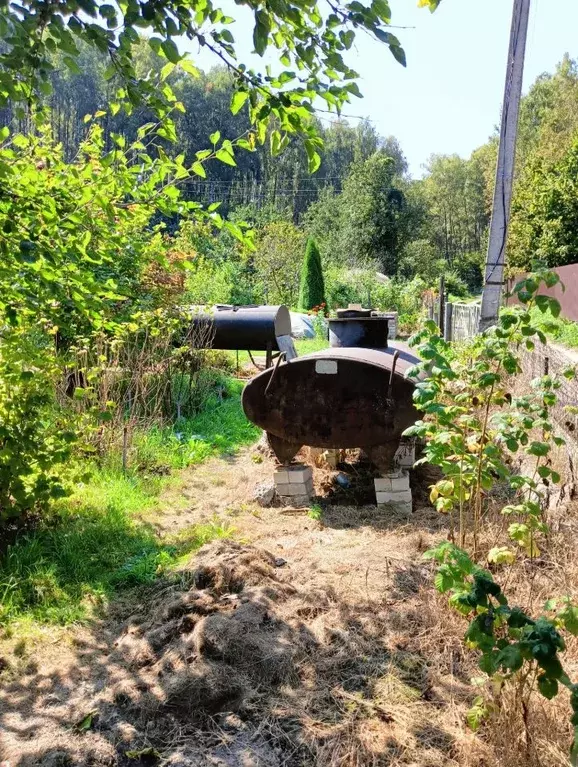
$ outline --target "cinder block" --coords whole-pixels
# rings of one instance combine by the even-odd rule
[[[289,496],[306,495],[311,496],[313,493],[313,482],[311,478],[307,481],[302,483],[288,483],[276,484],[276,490],[279,496]]]
[[[304,483],[312,479],[312,468],[308,466],[302,465],[289,466],[286,470],[289,483]]]
[[[276,469],[274,473],[274,482],[276,486],[279,484],[289,484],[289,475],[287,469]]]
[[[388,476],[376,478],[374,481],[376,492],[396,492],[408,490],[410,486],[409,481],[409,476],[407,472],[400,472],[396,473],[393,473]]]
[[[378,502],[377,505],[379,509],[388,510],[386,509],[394,510],[398,513],[401,513],[410,515],[413,511],[412,502],[388,503],[384,504]]]
[[[384,491],[376,493],[376,499],[378,504],[386,504],[411,503],[412,499],[412,495],[410,490],[406,490],[402,491]]]

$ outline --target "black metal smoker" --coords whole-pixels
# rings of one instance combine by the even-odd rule
[[[393,459],[404,430],[415,422],[418,415],[413,403],[414,380],[408,377],[409,370],[420,361],[403,342],[387,342],[388,318],[355,315],[330,320],[331,348],[282,363],[279,357],[274,368],[264,371],[252,379],[244,389],[242,403],[247,418],[266,431],[272,448],[282,464],[291,461],[303,445],[325,448],[362,448],[382,472],[392,471]],[[348,346],[348,339],[356,338],[357,346]]]
[[[191,318],[193,322],[204,327],[212,327],[210,349],[264,351],[266,355],[266,367],[271,367],[275,353],[284,353],[286,359],[293,359],[296,355],[291,334],[291,320],[289,311],[286,306],[245,306],[217,305],[210,310],[202,309]]]

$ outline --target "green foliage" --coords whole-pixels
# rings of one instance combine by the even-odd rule
[[[507,482],[516,497],[516,502],[505,506],[501,513],[514,518],[509,527],[509,536],[526,555],[532,558],[540,554],[538,542],[547,530],[543,517],[541,482],[559,482],[560,476],[550,467],[549,456],[553,446],[562,440],[553,436],[554,428],[550,417],[551,409],[556,403],[560,381],[548,375],[535,379],[532,392],[512,398],[508,378],[521,371],[520,356],[522,349],[534,349],[534,339],[546,340],[544,333],[532,323],[532,307],[559,312],[559,303],[554,299],[537,295],[540,285],[552,286],[559,280],[555,273],[545,271],[531,276],[517,285],[515,291],[522,305],[501,311],[498,325],[478,338],[463,360],[441,336],[434,322],[427,322],[425,330],[413,338],[424,361],[420,367],[426,377],[416,383],[415,403],[427,416],[405,433],[426,439],[425,459],[441,468],[445,478],[432,487],[431,500],[438,510],[450,514],[451,532],[454,536],[454,514],[458,514],[459,545],[465,545],[468,535],[472,534],[474,553],[477,548],[480,521],[484,513],[488,493],[498,480]],[[527,474],[515,473],[511,467],[512,456],[521,453],[534,458],[534,470]],[[509,559],[505,552],[494,553],[494,561]]]
[[[535,688],[548,700],[558,695],[560,684],[571,692],[572,722],[574,728],[573,765],[578,747],[578,685],[572,683],[562,666],[559,655],[566,647],[559,629],[566,628],[574,635],[578,629],[578,610],[569,599],[564,599],[564,607],[555,618],[539,616],[536,620],[519,607],[511,607],[500,586],[495,582],[491,573],[475,564],[466,552],[446,540],[436,548],[425,553],[425,557],[438,563],[436,586],[440,593],[450,593],[449,604],[470,620],[465,636],[466,645],[480,651],[479,668],[490,677],[497,690],[512,680],[518,686],[518,697],[526,703]],[[475,731],[495,706],[479,695],[468,715],[468,722]],[[548,610],[556,605],[546,604]]]
[[[575,263],[578,249],[578,139],[577,133],[571,145],[560,159],[536,156],[526,168],[523,180],[518,186],[513,209],[509,246],[509,265],[522,271],[529,269],[531,259],[537,259],[549,268]]]
[[[40,101],[52,91],[51,73],[55,51],[63,55],[63,63],[74,72],[79,71],[80,45],[85,44],[107,55],[110,61],[106,74],[109,78],[118,77],[121,85],[116,90],[117,111],[122,107],[130,115],[135,106],[147,105],[165,122],[164,129],[170,139],[173,127],[167,113],[174,108],[176,99],[171,88],[161,82],[177,68],[194,75],[196,68],[180,51],[174,40],[184,36],[199,43],[225,64],[236,76],[236,89],[231,106],[236,113],[247,103],[253,121],[261,127],[253,137],[262,143],[268,122],[276,122],[277,147],[282,148],[289,134],[302,131],[311,171],[319,166],[318,137],[308,129],[311,104],[319,97],[337,112],[354,96],[360,96],[356,75],[344,59],[354,42],[357,29],[362,29],[389,47],[395,58],[405,65],[405,56],[398,39],[387,30],[391,16],[388,4],[357,5],[353,8],[337,5],[332,13],[322,16],[316,7],[303,2],[290,7],[258,4],[253,8],[254,18],[253,44],[260,57],[271,47],[280,59],[280,66],[264,75],[238,62],[235,39],[229,27],[234,20],[218,8],[200,3],[178,3],[166,0],[152,7],[136,3],[118,7],[95,0],[81,3],[71,0],[42,14],[34,13],[33,0],[27,0],[19,9],[8,8],[1,18],[0,35],[7,42],[0,55],[0,69],[5,73],[0,91],[0,107],[9,102],[27,104]],[[152,50],[166,61],[160,82],[154,70],[139,75],[136,54],[141,28],[153,31],[148,43]],[[235,165],[234,153],[225,140],[217,151],[220,161]]]
[[[299,294],[299,308],[306,311],[323,306],[325,306],[325,290],[322,266],[319,251],[315,242],[311,237],[307,242],[306,250],[301,272]]]
[[[48,355],[42,355],[36,344],[42,343],[41,333],[34,337],[24,332],[14,331],[6,333],[0,344],[0,525],[10,517],[17,517],[34,508],[44,510],[51,501],[65,495],[64,467],[71,457],[71,444],[77,438],[71,420],[55,406],[53,386],[56,380],[56,370]],[[44,360],[46,365],[41,372],[36,366]]]
[[[379,151],[364,162],[354,166],[351,174],[345,181],[339,203],[340,231],[339,246],[353,264],[365,263],[368,259],[379,264],[382,272],[391,277],[396,274],[401,253],[414,225],[414,212],[406,196],[403,182],[395,177],[395,162]]]
[[[183,420],[174,428],[153,428],[136,434],[128,459],[128,471],[123,473],[119,454],[107,455],[99,468],[94,466],[91,477],[75,485],[69,498],[57,502],[52,513],[45,517],[38,529],[18,537],[5,553],[0,564],[0,624],[25,617],[51,623],[68,623],[89,616],[92,606],[100,604],[120,588],[149,583],[189,553],[214,538],[230,534],[230,530],[217,522],[194,526],[175,538],[158,538],[153,527],[141,521],[142,516],[157,509],[159,493],[170,481],[171,472],[203,461],[212,456],[232,453],[240,446],[255,441],[259,432],[244,416],[239,399],[243,382],[228,378],[220,389],[208,397],[201,412],[192,419]]]
[[[234,379],[228,379],[217,391],[210,394],[199,413],[192,418],[180,420],[173,428],[153,428],[142,434],[137,435],[134,446],[135,453],[134,460],[137,466],[154,466],[158,464],[176,469],[183,468],[199,463],[210,457],[234,453],[238,447],[249,444],[258,438],[259,430],[246,419],[241,406],[240,397],[244,382]]]
[[[258,286],[259,293],[263,295],[265,303],[272,304],[284,304],[290,307],[296,306],[298,302],[300,273],[302,263],[305,240],[304,234],[293,223],[286,221],[278,221],[266,224],[259,232],[256,243],[256,250],[253,258],[254,278]]]

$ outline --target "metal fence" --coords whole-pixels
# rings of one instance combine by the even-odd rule
[[[451,340],[465,340],[473,337],[478,334],[478,330],[481,312],[481,305],[478,303],[453,303],[447,304],[446,315],[446,336]]]

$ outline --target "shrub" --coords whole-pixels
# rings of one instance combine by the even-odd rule
[[[312,238],[309,238],[307,243],[305,257],[302,268],[299,298],[299,307],[304,310],[310,310],[325,303],[325,289],[320,255],[317,246]]]

